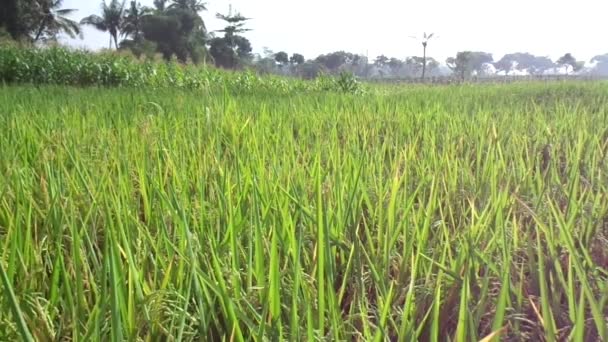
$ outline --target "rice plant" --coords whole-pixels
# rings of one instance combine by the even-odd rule
[[[0,340],[82,341],[319,340],[487,341],[554,340],[593,341],[608,340],[608,85],[602,82],[445,87],[384,87],[367,94],[238,92],[159,88],[79,88],[60,86],[3,86],[0,92],[0,280]]]

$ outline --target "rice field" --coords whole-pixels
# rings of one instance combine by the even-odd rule
[[[473,86],[380,86],[364,94],[324,93],[212,93],[164,88],[81,88],[61,86],[1,86],[0,92],[0,341],[514,341],[608,341],[608,84],[571,82]]]

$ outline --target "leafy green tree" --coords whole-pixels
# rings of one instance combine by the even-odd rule
[[[344,67],[343,69],[354,76],[366,77],[369,71],[368,66],[369,65],[367,57],[362,55],[356,54],[352,54],[352,57]]]
[[[525,72],[532,75],[539,73],[542,73],[554,66],[553,62],[549,58],[545,57],[535,56],[529,53],[513,53],[505,55],[498,61],[493,64],[497,71],[504,71],[506,76],[513,70],[517,70],[521,72]]]
[[[374,61],[374,65],[380,68],[385,67],[389,60],[389,58],[384,55],[378,55]]]
[[[277,63],[274,57],[275,54],[268,49],[264,54],[265,55],[256,54],[253,59],[252,64],[253,68],[260,74],[269,74],[278,72],[277,67]]]
[[[178,8],[170,8],[161,13],[157,10],[156,14],[144,16],[142,22],[142,32],[145,39],[155,43],[159,52],[168,60],[175,55],[179,61],[186,62],[189,56],[193,62],[197,63],[206,58],[208,52],[205,48],[206,38],[206,30],[202,19],[199,14],[190,10]]]
[[[120,49],[125,50],[130,50],[133,55],[139,58],[139,57],[144,56],[149,59],[153,59],[157,52],[158,52],[158,48],[157,44],[151,41],[143,39],[136,41],[132,39],[123,39],[119,44]]]
[[[398,74],[400,70],[404,65],[404,62],[401,60],[397,58],[390,58],[390,60],[385,64],[390,68],[393,75],[398,75]]]
[[[421,71],[423,66],[424,60],[422,57],[412,56],[406,58],[406,63],[405,63],[408,68],[413,74],[416,78],[420,73]]]
[[[0,7],[0,27],[3,27],[11,37],[16,40],[21,39],[28,36],[31,27],[32,21],[27,19],[24,14],[31,12],[31,5],[27,6],[27,4],[19,0],[3,0],[3,3]]]
[[[277,63],[279,63],[280,66],[284,66],[288,64],[289,64],[289,57],[287,53],[283,51],[274,54],[274,58]]]
[[[326,71],[324,65],[316,61],[307,61],[306,63],[300,64],[298,68],[298,72],[299,76],[305,79],[312,79],[316,78]]]
[[[19,40],[37,41],[43,39],[55,39],[58,34],[63,32],[70,36],[75,37],[80,34],[80,29],[79,24],[66,17],[76,11],[71,9],[61,9],[62,0],[3,0],[3,4],[0,7],[0,27],[3,27],[12,39]]]
[[[424,68],[426,70],[425,73],[431,73],[435,71],[439,67],[439,63],[434,58],[430,57],[423,57],[414,56],[406,58],[405,65],[410,73],[417,77],[421,72]]]
[[[500,60],[494,63],[494,66],[497,71],[504,71],[507,76],[513,69],[515,67],[516,61],[514,54],[508,54],[503,56]]]
[[[565,67],[566,71],[566,75],[568,75],[571,68],[573,72],[576,72],[580,70],[584,67],[584,62],[581,62],[577,61],[575,57],[570,53],[566,53],[566,54],[559,58],[556,62],[556,64],[560,66]]]
[[[215,14],[217,18],[226,22],[227,26],[224,29],[216,31],[224,33],[224,37],[216,37],[212,39],[211,38],[209,52],[213,58],[217,66],[225,68],[233,69],[246,62],[250,61],[252,58],[251,50],[252,51],[251,42],[240,34],[251,30],[245,28],[246,21],[251,20],[238,13],[232,13],[232,8],[230,7],[229,13],[225,15],[219,13]]]
[[[59,33],[64,33],[73,38],[81,34],[80,25],[75,21],[67,17],[77,11],[76,9],[61,9],[63,0],[37,0],[36,3],[37,14],[39,15],[39,23],[33,40],[35,42],[44,37],[48,39],[55,39]]]
[[[167,0],[154,0],[154,10],[150,10],[144,16],[142,23],[141,30],[146,41],[152,42],[156,45],[157,51],[161,53],[165,59],[169,60],[175,55],[179,61],[185,62],[189,58],[196,63],[207,60],[208,52],[206,45],[208,36],[205,24],[199,12],[207,9],[204,2],[192,0],[172,0],[170,4]]]
[[[426,56],[426,66],[427,74],[435,75],[437,70],[439,69],[440,63],[436,60],[434,58]]]
[[[219,67],[231,69],[237,68],[238,66],[251,59],[251,54],[252,48],[250,42],[244,37],[236,35],[229,40],[224,37],[218,37],[211,39],[209,51],[214,60],[216,65]]]
[[[534,58],[530,61],[525,64],[522,64],[525,68],[531,75],[542,74],[547,71],[555,67],[555,63],[548,57],[544,56],[534,56]]]
[[[303,55],[298,53],[294,53],[290,58],[290,63],[293,65],[301,65],[305,63],[305,59]]]
[[[470,66],[470,62],[472,58],[472,52],[469,51],[457,52],[456,57],[450,57],[446,59],[446,65],[451,69],[453,73],[458,75],[463,81],[467,75],[471,73]]]
[[[471,59],[470,63],[471,63],[470,67],[476,74],[480,74],[487,73],[487,67],[493,64],[493,58],[491,53],[481,52],[472,52]]]
[[[592,74],[603,76],[604,76],[608,75],[608,54],[602,54],[604,55],[599,55],[595,56],[591,59],[591,63],[595,64],[592,70]]]
[[[170,60],[173,55],[178,55],[180,59],[185,60],[187,59],[187,53],[181,32],[182,28],[179,18],[176,16],[161,14],[163,15],[153,15],[145,17],[142,22],[142,32],[145,39],[146,40],[154,42],[157,46],[158,52],[162,54],[164,59]]]
[[[118,49],[118,36],[123,25],[123,20],[125,8],[125,1],[111,0],[108,5],[105,0],[102,0],[101,7],[101,16],[94,14],[84,18],[81,20],[81,24],[86,25],[90,25],[103,32],[109,32],[110,38],[110,47],[111,49],[113,39],[116,48]]]
[[[446,61],[446,65],[451,69],[453,73],[459,76],[463,80],[470,76],[474,73],[479,74],[483,73],[488,65],[494,61],[491,54],[484,52],[462,51],[457,53],[456,57],[449,57]]]
[[[321,64],[328,70],[335,73],[342,67],[354,66],[358,66],[362,64],[361,62],[363,57],[355,54],[343,51],[337,51],[330,53],[321,55],[316,58],[315,61]]]

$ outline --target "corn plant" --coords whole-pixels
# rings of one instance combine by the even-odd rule
[[[342,85],[342,79],[329,78],[327,83],[311,82],[295,79],[288,79],[275,76],[260,76],[250,71],[242,72],[231,72],[190,65],[184,65],[173,62],[166,63],[162,62],[140,61],[132,57],[109,53],[97,53],[54,47],[44,49],[26,48],[7,44],[0,47],[0,82],[15,84],[93,86],[112,87],[117,86],[130,87],[176,88],[192,90],[227,90],[232,93],[257,93],[265,91],[275,94],[285,94],[299,92],[316,92],[325,91],[354,93],[361,92],[364,86],[352,79]]]

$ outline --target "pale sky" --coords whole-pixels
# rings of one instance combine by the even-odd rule
[[[227,13],[230,4],[244,16],[252,18],[248,25],[253,31],[246,34],[256,52],[261,53],[265,46],[276,52],[301,53],[308,59],[323,53],[342,50],[369,56],[370,60],[381,54],[402,59],[407,56],[421,55],[421,44],[409,36],[421,36],[423,32],[434,32],[438,37],[429,43],[428,54],[442,62],[448,57],[455,55],[457,51],[470,50],[492,52],[496,61],[506,53],[517,52],[527,52],[555,59],[569,51],[580,60],[588,60],[596,55],[608,53],[608,0],[511,0],[505,1],[483,0],[370,0],[236,0],[230,1],[208,0],[208,11],[201,13],[208,29],[215,30],[222,28],[222,23],[215,19],[216,12]],[[70,41],[72,45],[94,49],[108,46],[108,35],[86,27],[83,40]],[[101,0],[64,0],[64,8],[78,8],[75,20],[99,11]],[[141,4],[152,6],[153,0],[141,0]]]

